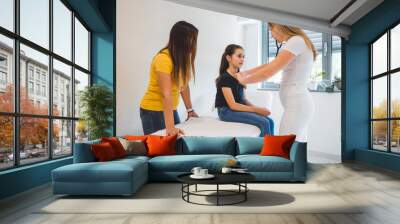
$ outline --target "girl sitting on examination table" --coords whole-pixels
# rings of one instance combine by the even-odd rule
[[[234,44],[229,44],[226,48],[222,56],[219,72],[219,76],[216,80],[217,94],[216,92],[215,107],[217,108],[219,117],[222,121],[243,123],[257,126],[260,130],[260,136],[269,135],[273,135],[274,131],[274,123],[272,119],[267,116],[270,115],[270,111],[266,108],[254,106],[245,96],[244,91],[245,86],[239,83],[237,79],[233,76],[240,71],[244,61],[244,50],[241,46]]]

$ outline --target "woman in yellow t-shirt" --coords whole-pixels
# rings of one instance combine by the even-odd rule
[[[180,21],[175,23],[170,32],[169,41],[166,47],[160,50],[153,59],[150,69],[150,78],[147,89],[140,103],[140,113],[144,134],[150,134],[159,130],[166,129],[166,134],[171,135],[184,134],[182,131],[174,125],[180,123],[180,119],[176,110],[179,102],[179,95],[181,95],[188,113],[188,118],[193,117],[199,117],[192,108],[190,96],[190,91],[188,83],[195,72],[194,65],[194,61],[196,54],[198,29],[191,24],[184,21]]]

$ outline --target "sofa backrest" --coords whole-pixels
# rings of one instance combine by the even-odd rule
[[[186,154],[190,155],[203,154],[223,154],[235,156],[235,155],[254,154],[259,154],[263,146],[264,138],[260,137],[207,137],[189,136],[185,136],[178,139],[177,144],[177,154]],[[96,144],[100,143],[100,140],[94,140],[92,141],[83,142],[79,143],[75,143],[73,159],[74,163],[95,162],[96,160],[91,150],[91,144]],[[298,143],[296,142],[292,145],[291,154],[294,148],[298,147]]]
[[[191,155],[200,154],[220,154],[235,155],[235,137],[208,137],[188,136],[184,136],[178,140],[177,147],[177,154],[187,154]]]
[[[190,155],[201,154],[220,154],[235,155],[235,138],[231,137],[204,137],[186,136],[178,139],[177,144],[177,154],[186,154]],[[85,142],[75,143],[73,159],[73,162],[76,163],[95,162],[96,160],[91,150],[91,145],[100,143],[100,140],[94,140]]]
[[[236,137],[236,149],[235,151],[236,155],[251,154],[259,154],[263,146],[264,142],[264,138],[262,137]]]
[[[77,143],[76,142],[74,146],[73,159],[73,163],[77,163],[94,162],[96,161],[94,155],[91,150],[91,145],[100,143],[100,140],[92,140],[94,141],[89,141]]]

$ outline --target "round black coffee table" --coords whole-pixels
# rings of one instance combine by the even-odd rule
[[[191,173],[188,174],[183,174],[178,176],[176,179],[182,183],[182,199],[189,203],[203,205],[215,205],[219,206],[226,205],[231,205],[241,203],[247,201],[247,193],[249,190],[246,184],[255,180],[255,178],[253,175],[246,173],[231,173],[225,174],[219,173],[213,174],[215,177],[211,179],[194,179],[190,177]],[[190,200],[190,196],[216,197],[216,204],[206,204],[194,202]],[[231,197],[234,196],[240,196],[239,200],[229,203],[221,203],[221,197]],[[215,185],[217,189],[213,190],[198,190],[197,185]],[[220,189],[220,185],[234,185],[238,186],[237,190],[230,190]],[[195,186],[195,190],[190,192],[190,186]],[[214,192],[216,194],[205,194],[210,192]]]

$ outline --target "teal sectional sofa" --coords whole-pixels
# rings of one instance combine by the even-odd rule
[[[105,162],[96,162],[89,146],[100,141],[93,141],[75,144],[74,163],[52,170],[52,185],[54,194],[81,195],[132,195],[142,186],[148,182],[176,181],[178,175],[189,172],[194,167],[199,166],[208,169],[212,172],[218,172],[230,160],[236,160],[241,167],[246,169],[256,177],[256,181],[263,182],[302,182],[306,181],[307,159],[306,143],[295,142],[292,146],[290,153],[290,159],[272,156],[262,156],[258,155],[263,145],[263,137],[191,137],[187,136],[177,140],[177,155],[167,156],[159,156],[151,158],[146,156],[129,156],[121,159]]]

